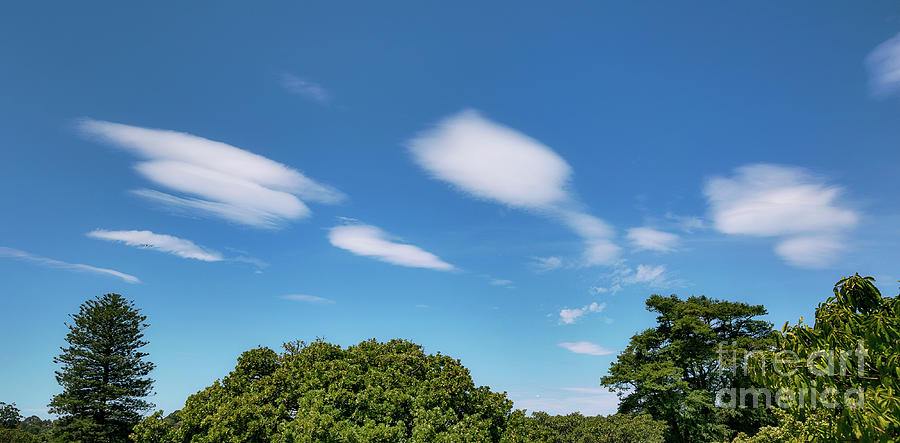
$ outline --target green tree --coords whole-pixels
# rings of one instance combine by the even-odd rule
[[[763,306],[710,299],[704,296],[681,299],[674,295],[667,297],[652,295],[646,302],[647,309],[658,314],[656,327],[648,329],[632,337],[628,346],[611,365],[609,375],[602,378],[602,384],[617,392],[621,400],[619,407],[619,413],[646,413],[658,420],[663,420],[668,424],[667,441],[721,441],[737,431],[752,433],[772,419],[764,409],[730,409],[717,407],[715,400],[719,390],[739,386],[748,386],[745,374],[733,365],[723,365],[720,358],[723,352],[728,355],[734,349],[765,349],[770,343],[771,324],[756,318],[767,313]]]
[[[15,405],[15,403],[7,404],[3,402],[0,402],[0,429],[12,429],[16,428],[22,418],[20,411]]]
[[[106,294],[81,304],[78,314],[71,315],[72,323],[66,323],[69,330],[66,339],[68,346],[60,348],[63,352],[53,360],[62,367],[56,374],[56,379],[64,391],[52,398],[50,412],[61,416],[55,430],[58,437],[69,442],[115,442],[126,441],[133,427],[141,418],[140,412],[153,407],[143,398],[151,393],[153,381],[148,376],[155,365],[145,359],[148,354],[139,350],[148,343],[143,340],[146,318],[135,305],[118,294]]]
[[[515,411],[512,417],[503,441],[511,443],[631,443],[663,443],[666,426],[665,422],[652,419],[649,415],[616,414],[607,417],[599,416],[584,416],[578,413],[553,416],[543,412],[537,412],[526,418],[523,411]]]
[[[177,424],[173,425],[158,412],[141,422],[134,430],[134,439],[139,442],[248,442],[271,441],[309,442],[320,441],[373,442],[500,441],[512,409],[512,402],[503,394],[492,392],[486,387],[476,387],[467,369],[457,360],[441,354],[425,354],[420,346],[404,340],[393,340],[383,343],[372,340],[345,349],[322,341],[286,344],[284,353],[279,354],[266,347],[244,352],[229,375],[187,399],[185,407],[177,413]]]
[[[808,441],[900,441],[900,297],[883,297],[873,283],[875,279],[855,274],[836,283],[831,297],[817,307],[814,326],[803,324],[802,319],[794,326],[784,325],[782,331],[775,334],[776,345],[773,351],[759,354],[751,361],[753,382],[768,388],[782,403],[777,406],[784,408],[784,422],[797,429],[796,435],[808,436]]]

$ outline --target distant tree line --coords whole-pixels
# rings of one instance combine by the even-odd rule
[[[57,419],[24,418],[14,404],[0,403],[0,442],[307,442],[330,441],[361,442],[718,442],[749,443],[793,441],[856,442],[888,442],[900,439],[900,297],[883,297],[870,278],[856,275],[839,280],[832,296],[817,306],[814,324],[787,325],[778,332],[759,317],[768,314],[763,306],[698,297],[650,296],[645,307],[657,315],[655,325],[633,336],[600,383],[620,396],[619,412],[609,416],[557,415],[516,410],[507,395],[476,384],[459,360],[440,354],[426,354],[420,345],[399,339],[383,342],[369,340],[346,348],[323,341],[286,343],[281,353],[265,347],[248,350],[239,357],[233,371],[187,399],[181,411],[143,415],[154,406],[144,399],[152,392],[151,364],[143,351],[146,318],[133,303],[114,293],[86,301],[68,324],[67,345],[54,361],[61,365],[55,376],[63,389],[49,404]],[[746,388],[752,388],[751,398],[762,403],[755,407],[744,403]],[[817,398],[786,394],[814,390]],[[855,403],[846,401],[850,392],[859,394]],[[846,358],[852,348],[858,358]]]

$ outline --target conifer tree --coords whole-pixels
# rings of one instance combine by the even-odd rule
[[[81,304],[78,314],[71,314],[72,323],[65,324],[69,329],[66,339],[68,346],[60,348],[63,352],[53,360],[62,367],[56,373],[56,379],[64,391],[55,396],[50,403],[50,412],[61,415],[56,435],[66,442],[126,442],[133,427],[141,418],[140,412],[153,408],[152,404],[143,399],[151,393],[153,381],[148,376],[154,367],[154,363],[144,360],[149,355],[139,350],[149,342],[143,340],[146,318],[135,305],[118,294],[106,294]]]

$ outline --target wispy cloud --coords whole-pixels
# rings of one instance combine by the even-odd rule
[[[660,252],[673,252],[680,241],[679,235],[657,230],[649,227],[635,227],[627,230],[627,237],[631,242],[633,247],[637,250],[648,250]]]
[[[323,104],[327,104],[331,102],[331,94],[321,85],[308,79],[302,78],[292,74],[284,73],[281,78],[282,86],[287,90],[292,93],[306,97]]]
[[[290,294],[288,295],[284,295],[279,297],[282,299],[299,302],[309,303],[316,304],[333,304],[336,302],[333,300],[321,297],[303,294]]]
[[[128,230],[112,231],[99,229],[88,233],[87,236],[98,239],[120,242],[130,246],[156,250],[172,254],[181,257],[211,262],[220,261],[224,259],[221,253],[198,245],[189,240],[163,234],[158,234],[144,230]]]
[[[47,266],[81,272],[86,272],[113,276],[123,280],[129,283],[139,283],[140,281],[137,277],[111,269],[103,268],[84,264],[70,263],[62,261],[34,255],[24,251],[6,247],[0,247],[0,257],[12,258]]]
[[[695,216],[682,216],[670,212],[665,214],[665,218],[675,222],[679,229],[687,233],[692,233],[697,230],[701,230],[706,228],[706,224],[702,218]]]
[[[532,261],[531,265],[534,269],[540,272],[550,271],[553,270],[558,269],[563,266],[563,262],[561,257],[553,256],[549,257],[532,257],[533,263]]]
[[[135,170],[145,178],[165,188],[185,195],[179,196],[155,190],[136,190],[136,194],[175,209],[191,213],[201,213],[260,228],[274,228],[287,221],[307,217],[311,212],[303,200],[322,203],[337,203],[345,196],[332,187],[318,183],[294,169],[264,157],[227,144],[180,132],[145,128],[97,120],[86,119],[79,122],[79,127],[85,134],[99,138],[145,159],[135,165]]]
[[[475,111],[467,110],[442,120],[433,128],[420,134],[408,143],[414,161],[434,178],[447,182],[462,191],[479,198],[496,202],[512,207],[535,211],[558,218],[585,241],[584,262],[590,265],[612,263],[621,250],[612,240],[614,232],[603,220],[585,213],[568,189],[572,169],[565,160],[547,146],[513,129],[488,120]]]
[[[598,313],[603,311],[606,307],[606,303],[600,303],[594,302],[581,308],[575,308],[571,309],[567,308],[562,309],[559,314],[560,322],[564,324],[572,324],[579,318],[588,313]]]
[[[352,223],[334,227],[330,229],[328,237],[332,245],[361,256],[371,257],[378,260],[402,266],[424,268],[443,271],[451,271],[457,269],[452,265],[445,262],[435,255],[416,246],[395,241],[385,232],[374,226],[356,223]]]
[[[601,294],[606,293],[615,294],[622,290],[627,286],[640,285],[655,289],[668,288],[683,285],[683,281],[671,277],[670,273],[667,269],[666,265],[652,265],[640,264],[635,268],[630,267],[622,261],[616,264],[612,273],[605,277],[608,281],[608,285],[593,287],[592,291],[597,294]]]
[[[575,342],[566,342],[560,343],[557,345],[574,353],[598,356],[613,354],[615,351],[606,348],[594,343],[586,341],[579,341]]]
[[[870,77],[870,85],[872,93],[877,97],[885,97],[900,92],[900,32],[897,35],[880,44],[870,53],[866,59],[866,65],[869,71]]]
[[[513,287],[513,283],[511,280],[501,279],[492,279],[489,283],[494,286],[498,286],[502,287],[511,288]]]
[[[840,205],[837,201],[843,190],[839,187],[827,184],[804,169],[770,164],[756,164],[737,168],[732,178],[717,177],[708,181],[704,189],[715,228],[722,233],[779,238],[774,251],[789,264],[800,267],[817,268],[829,265],[836,256],[842,234],[856,225],[860,217],[856,211]]]

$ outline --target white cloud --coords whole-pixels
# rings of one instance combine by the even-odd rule
[[[626,283],[630,283],[634,284],[639,283],[662,283],[662,279],[666,270],[666,266],[664,265],[652,266],[640,264],[635,272],[623,278]]]
[[[798,267],[815,268],[826,268],[841,249],[840,241],[832,236],[825,235],[823,236],[803,236],[791,237],[776,244],[775,248],[775,252],[786,261],[790,264]]]
[[[574,353],[598,356],[612,354],[616,352],[614,351],[603,347],[594,343],[586,341],[579,341],[575,342],[567,342],[559,343],[558,346],[562,347]]]
[[[286,221],[308,216],[310,212],[303,200],[322,203],[335,203],[343,199],[344,195],[335,189],[318,183],[294,169],[264,157],[227,144],[180,132],[144,128],[109,122],[87,119],[80,121],[79,128],[86,134],[100,138],[145,159],[134,167],[137,172],[154,183],[187,196],[178,196],[154,190],[138,190],[136,194],[183,211],[199,211],[235,222],[263,228],[276,227]]]
[[[309,303],[318,304],[334,304],[335,302],[333,300],[321,297],[303,294],[290,294],[281,296],[280,298],[293,301]]]
[[[547,271],[554,270],[559,268],[563,265],[561,257],[552,256],[550,257],[533,257],[532,267],[539,271]]]
[[[670,212],[665,214],[665,218],[674,221],[681,230],[687,233],[692,233],[696,230],[701,230],[706,228],[706,224],[702,218],[695,216],[683,216],[674,214]]]
[[[580,317],[587,313],[598,313],[603,311],[606,307],[606,303],[600,303],[594,302],[581,308],[576,308],[572,309],[566,308],[561,310],[559,314],[561,323],[566,324],[572,324]]]
[[[512,206],[528,208],[546,208],[554,204],[566,201],[568,197],[566,187],[571,171],[569,165],[553,151],[539,142],[512,129],[489,121],[476,112],[468,110],[443,120],[437,127],[420,135],[408,144],[416,162],[435,177],[453,184],[466,192]]]
[[[680,241],[679,235],[661,231],[648,227],[637,227],[628,229],[627,236],[636,250],[649,250],[661,252],[673,252]]]
[[[855,211],[839,205],[837,200],[842,191],[840,187],[828,185],[803,169],[769,164],[756,164],[737,168],[732,178],[717,177],[708,181],[704,189],[714,226],[718,231],[728,234],[738,234],[762,237],[778,237],[782,240],[776,248],[776,253],[792,265],[806,267],[825,267],[832,261],[837,251],[836,245],[842,233],[856,225],[860,215]]]
[[[290,92],[312,99],[323,104],[328,104],[331,100],[331,95],[324,87],[317,83],[291,74],[285,73],[281,77],[282,86]]]
[[[612,242],[614,230],[600,219],[571,208],[579,206],[568,190],[572,169],[565,160],[547,146],[515,130],[488,120],[474,110],[467,110],[442,120],[435,127],[418,135],[408,145],[414,161],[433,177],[446,182],[471,195],[513,207],[534,210],[556,217],[578,234],[585,242],[584,262],[589,265],[610,264],[618,255],[621,249]]]
[[[89,237],[106,240],[122,242],[130,246],[153,249],[187,258],[210,262],[221,261],[225,258],[219,252],[196,245],[192,241],[168,235],[158,234],[148,231],[129,230],[125,231],[111,231],[99,229],[88,233]]]
[[[491,285],[504,287],[511,288],[513,287],[513,283],[511,280],[501,279],[492,279],[490,282]]]
[[[0,247],[0,257],[5,257],[27,261],[43,265],[65,269],[82,272],[109,275],[119,278],[129,283],[139,283],[140,281],[137,277],[111,269],[97,267],[83,264],[71,263],[34,255],[20,250],[4,247]]]
[[[454,266],[441,260],[439,257],[416,246],[392,241],[390,236],[375,226],[360,224],[348,224],[331,228],[329,232],[329,239],[332,245],[349,251],[357,255],[371,257],[386,262],[403,266],[423,268],[445,271],[456,270]]]
[[[608,281],[608,286],[602,287],[603,286],[592,287],[591,291],[596,294],[602,294],[606,293],[615,294],[622,290],[627,286],[636,285],[643,285],[652,288],[667,288],[684,284],[683,281],[672,279],[669,274],[666,265],[658,265],[654,266],[650,265],[640,264],[635,268],[625,265],[624,260],[615,265],[614,271],[605,277]]]
[[[878,45],[868,56],[866,60],[866,64],[870,75],[870,85],[872,93],[876,96],[883,97],[900,92],[900,32],[890,39]]]

